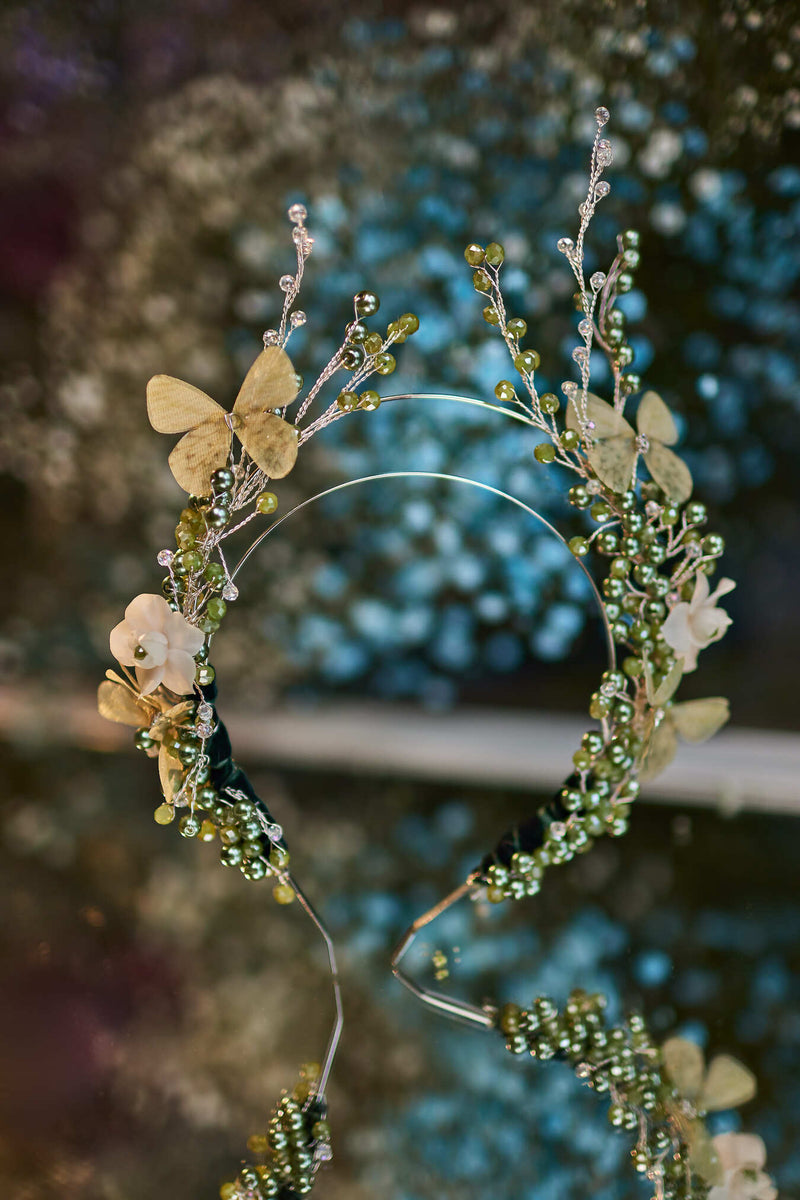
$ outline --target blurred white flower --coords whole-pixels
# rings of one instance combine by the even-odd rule
[[[766,1151],[763,1140],[757,1135],[742,1133],[724,1133],[713,1138],[712,1143],[724,1175],[724,1182],[711,1188],[707,1200],[776,1200],[777,1190],[763,1168],[766,1161]]]
[[[164,597],[154,594],[139,594],[125,609],[125,619],[112,630],[110,636],[110,651],[120,664],[135,668],[136,678],[143,695],[148,695],[162,684],[171,691],[181,695],[189,694],[193,689],[196,667],[194,657],[203,645],[204,637],[201,631],[191,624],[179,613],[172,611]]]
[[[692,601],[678,603],[671,610],[662,627],[662,634],[665,640],[683,660],[683,672],[687,673],[696,670],[698,652],[721,638],[731,623],[731,619],[725,611],[716,607],[717,600],[735,588],[735,582],[727,578],[721,579],[714,592],[710,593],[709,577],[702,571],[697,577]]]

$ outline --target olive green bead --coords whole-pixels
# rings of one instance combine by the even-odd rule
[[[380,298],[372,291],[365,290],[358,293],[354,298],[354,305],[357,312],[360,316],[370,316],[375,314],[378,310],[380,306]]]
[[[206,608],[206,612],[211,619],[216,622],[220,622],[224,617],[227,611],[227,605],[224,599],[220,597],[212,597],[207,601]]]
[[[464,255],[466,261],[470,266],[479,267],[484,260],[485,252],[483,247],[476,243],[472,243],[465,248]]]
[[[639,539],[633,536],[628,535],[621,539],[620,547],[624,555],[632,558],[637,556],[640,552],[641,546]]]
[[[560,437],[560,441],[563,448],[570,452],[576,451],[580,444],[580,438],[578,434],[575,430],[568,429],[563,432]]]
[[[337,407],[343,412],[349,412],[355,409],[358,403],[358,396],[354,391],[343,390],[338,395],[336,401]]]
[[[515,397],[515,389],[513,383],[507,380],[500,380],[494,388],[495,397],[502,402],[506,402],[513,401]]]
[[[199,834],[201,827],[201,822],[195,813],[187,813],[179,820],[179,827],[181,835],[187,838],[194,838]]]
[[[483,308],[482,313],[484,321],[491,326],[499,326],[500,322],[500,316],[497,310],[494,306],[490,305]]]
[[[500,243],[492,242],[486,246],[485,253],[485,260],[489,265],[497,267],[503,263],[505,256],[504,248]]]
[[[380,406],[381,402],[381,398],[377,391],[372,389],[368,389],[360,394],[358,407],[366,411],[376,411]]]
[[[491,280],[487,273],[483,270],[474,271],[473,278],[473,288],[480,293],[486,293],[490,292],[492,287]]]
[[[571,552],[577,557],[583,557],[589,552],[589,544],[587,540],[580,536],[575,536],[569,539],[568,545]]]
[[[534,350],[529,350],[522,351],[514,357],[514,368],[522,374],[531,373],[538,369],[540,364],[540,355]]]
[[[229,468],[219,468],[212,473],[211,478],[212,491],[216,494],[223,491],[231,491],[235,485],[235,475],[233,470]]]
[[[631,569],[631,561],[625,556],[618,556],[611,561],[609,568],[609,574],[611,578],[621,581],[626,579]]]
[[[204,633],[208,635],[212,634],[218,631],[219,627],[219,622],[213,619],[209,614],[201,616],[197,623],[198,628]]]
[[[241,848],[237,845],[223,845],[220,854],[220,861],[223,865],[230,866],[237,866],[241,864],[243,857]]]
[[[206,522],[212,528],[223,528],[230,520],[230,513],[227,507],[219,504],[214,504],[206,511]]]
[[[360,344],[349,344],[344,347],[341,356],[341,364],[343,368],[349,371],[356,371],[363,365],[366,356],[365,347]],[[381,347],[383,342],[381,338]]]
[[[418,316],[413,313],[409,312],[401,315],[398,319],[398,322],[406,336],[411,336],[419,330],[420,324]]]
[[[586,508],[591,502],[591,497],[586,488],[582,485],[574,485],[569,489],[568,498],[571,504],[578,508]]]
[[[661,516],[662,523],[666,526],[671,526],[677,523],[680,513],[680,511],[677,505],[669,504],[664,507]]]
[[[617,533],[613,530],[603,530],[599,535],[596,541],[599,550],[604,553],[610,555],[616,553],[619,547],[619,539]]]
[[[378,333],[374,332],[367,335],[363,343],[365,351],[371,356],[377,354],[381,349],[384,341]]]
[[[655,566],[651,563],[640,563],[635,566],[633,570],[633,576],[636,582],[644,586],[648,585],[655,578],[656,572]]]
[[[604,501],[597,501],[592,506],[590,512],[593,519],[599,523],[606,521],[612,516],[612,510],[608,504]]]
[[[518,339],[525,336],[527,332],[527,322],[521,318],[513,318],[508,321],[507,328],[513,338]]]
[[[133,739],[135,747],[140,750],[146,752],[152,749],[156,744],[147,728],[137,729],[134,734]]]
[[[195,674],[196,682],[201,686],[208,686],[213,682],[216,676],[215,669],[209,664],[200,664]]]
[[[534,449],[534,456],[539,463],[543,464],[547,464],[551,463],[555,460],[556,454],[554,446],[549,442],[544,442],[537,445]]]
[[[217,562],[209,562],[203,570],[203,577],[209,582],[214,583],[225,578],[225,571],[221,564]]]
[[[548,415],[553,415],[559,411],[560,407],[560,402],[558,397],[552,393],[544,393],[540,398],[539,402],[542,412]]]
[[[717,557],[723,553],[725,548],[725,543],[723,538],[718,534],[713,533],[707,535],[703,540],[702,545],[703,553]]]
[[[626,585],[624,580],[609,576],[602,583],[602,590],[604,595],[609,599],[617,601],[624,597],[626,590]]]
[[[685,515],[688,522],[693,525],[705,523],[707,519],[707,511],[706,507],[703,503],[696,501],[692,501],[686,505],[685,511]]]
[[[394,356],[387,352],[376,355],[375,364],[378,374],[385,375],[391,374],[396,368],[396,360]]]
[[[264,515],[269,515],[276,511],[278,507],[278,497],[272,491],[263,491],[257,497],[255,503],[255,508],[258,513]]]
[[[239,832],[234,825],[222,825],[219,830],[219,835],[220,841],[227,846],[238,844],[240,840]]]

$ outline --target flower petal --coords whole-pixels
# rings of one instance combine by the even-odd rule
[[[705,572],[699,572],[696,578],[695,586],[691,602],[691,607],[693,611],[706,604],[709,598],[710,585],[708,577]]]
[[[150,668],[144,668],[137,666],[136,671],[136,676],[140,689],[142,695],[148,695],[156,689],[162,681],[165,669],[165,665],[161,665]]]
[[[146,651],[146,657],[137,660],[139,666],[147,668],[163,665],[166,659],[169,649],[167,637],[158,630],[140,635],[137,645]]]
[[[193,691],[196,671],[196,664],[193,657],[184,650],[171,650],[168,655],[163,668],[162,681],[167,688],[179,695],[184,695]]]
[[[164,622],[164,631],[168,640],[170,650],[184,651],[193,656],[200,650],[204,641],[204,635],[199,629],[184,618],[182,614],[170,610]]]
[[[136,643],[136,639],[127,621],[123,620],[112,629],[109,639],[110,650],[113,657],[121,664],[127,666],[133,666],[137,662],[133,654]]]
[[[165,618],[171,611],[164,597],[156,594],[148,594],[144,593],[137,596],[130,602],[125,611],[125,620],[131,628],[138,635],[154,631],[163,631],[164,622]]]
[[[709,600],[715,603],[724,595],[735,589],[737,585],[734,581],[724,576],[719,582],[713,593],[709,596]]]
[[[717,1135],[713,1139],[713,1145],[719,1157],[725,1171],[733,1170],[739,1167],[745,1167],[762,1168],[766,1161],[766,1147],[760,1136],[752,1134],[735,1132],[729,1132]]]
[[[675,650],[678,655],[686,656],[693,654],[694,639],[692,635],[691,616],[691,608],[688,602],[680,602],[670,611],[662,626],[662,635],[665,641]]]

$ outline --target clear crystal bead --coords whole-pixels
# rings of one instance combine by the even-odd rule
[[[290,321],[292,328],[297,328],[306,324],[307,320],[307,314],[301,310],[296,310],[291,314]]]
[[[279,335],[277,330],[270,329],[263,333],[263,341],[265,348],[269,346],[274,346],[279,344]]]
[[[168,549],[163,549],[157,553],[157,561],[161,566],[168,567],[172,562],[174,557],[173,552]]]
[[[596,271],[590,278],[590,285],[593,291],[598,291],[602,288],[606,281],[606,274],[601,271]]]
[[[582,337],[587,338],[591,336],[592,332],[592,322],[588,319],[582,319],[578,326],[578,331]]]
[[[562,237],[557,242],[557,249],[564,254],[569,254],[574,248],[574,243],[572,239],[567,237]]]
[[[550,830],[553,836],[559,839],[563,837],[566,833],[567,825],[563,822],[555,821],[550,825]]]
[[[589,479],[585,485],[586,490],[589,494],[596,495],[600,493],[601,489],[601,483],[596,479]],[[595,424],[591,423],[593,428]]]
[[[597,122],[600,127],[604,126],[610,120],[610,114],[608,109],[600,105],[595,111],[595,117]]]
[[[197,713],[198,719],[203,722],[209,722],[213,716],[213,706],[206,701],[202,701],[198,706]]]
[[[233,601],[237,599],[239,594],[238,588],[230,581],[227,581],[222,590],[222,597],[227,601]]]
[[[579,346],[572,350],[572,357],[575,362],[584,362],[587,357],[587,351],[585,346]]]
[[[301,225],[307,218],[307,210],[305,206],[299,203],[292,204],[287,212],[288,217],[291,222],[297,225]]]
[[[613,161],[613,150],[610,142],[606,139],[602,139],[598,142],[597,153],[597,162],[600,167],[604,167],[610,165]]]
[[[213,727],[210,723],[200,722],[195,727],[197,735],[203,739],[209,738],[213,733]]]
[[[283,274],[279,280],[279,288],[285,293],[291,292],[295,285],[295,277],[290,274]]]
[[[657,517],[661,510],[661,506],[654,500],[648,500],[645,506],[645,512],[648,517],[652,518]]]
[[[611,186],[609,182],[602,179],[597,185],[595,191],[595,196],[599,198],[607,196],[611,190]]]

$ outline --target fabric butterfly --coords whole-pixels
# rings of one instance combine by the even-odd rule
[[[102,716],[109,720],[136,728],[146,727],[155,744],[147,754],[152,757],[157,754],[160,780],[166,803],[172,803],[176,789],[181,785],[183,778],[183,766],[165,744],[168,734],[187,722],[194,709],[194,703],[190,700],[171,705],[155,692],[145,697],[139,694],[133,686],[110,669],[98,689],[98,710]]]
[[[566,414],[567,428],[582,433],[586,432],[593,442],[588,449],[588,460],[599,480],[616,493],[623,493],[630,487],[639,454],[644,458],[645,465],[654,481],[674,503],[684,503],[691,494],[693,485],[691,474],[683,461],[667,447],[678,442],[678,431],[673,416],[664,402],[654,391],[648,391],[642,397],[636,416],[638,434],[619,412],[596,395],[587,392],[585,422],[581,421],[573,400],[569,401]]]
[[[169,466],[179,486],[191,494],[202,495],[208,491],[210,475],[216,469],[227,465],[234,431],[249,456],[269,478],[282,478],[290,472],[296,461],[298,449],[298,430],[272,410],[286,407],[295,397],[299,389],[297,377],[288,355],[280,347],[270,346],[260,354],[249,370],[230,413],[199,389],[174,377],[163,375],[154,376],[147,385],[147,412],[151,424],[158,433],[184,433],[169,456]]]
[[[652,780],[667,767],[677,752],[679,736],[691,744],[699,744],[711,738],[728,721],[730,712],[728,699],[721,697],[710,697],[673,704],[666,708],[660,722],[656,725],[657,712],[663,706],[667,705],[678,686],[683,675],[682,664],[678,660],[658,687],[654,686],[649,664],[644,668],[648,701],[652,708],[648,716],[643,733],[644,743],[639,774],[641,781]]]

